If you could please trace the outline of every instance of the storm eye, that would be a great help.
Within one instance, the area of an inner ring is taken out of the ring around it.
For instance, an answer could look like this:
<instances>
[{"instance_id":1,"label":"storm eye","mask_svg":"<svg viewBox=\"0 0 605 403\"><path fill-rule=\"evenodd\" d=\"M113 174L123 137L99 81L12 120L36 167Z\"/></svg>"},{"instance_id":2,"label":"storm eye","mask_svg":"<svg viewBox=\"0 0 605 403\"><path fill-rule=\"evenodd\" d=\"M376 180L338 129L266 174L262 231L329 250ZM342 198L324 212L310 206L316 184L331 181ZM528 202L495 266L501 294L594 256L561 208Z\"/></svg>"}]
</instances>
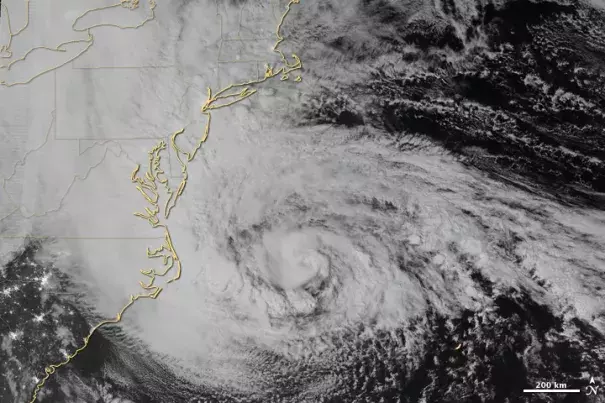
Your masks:
<instances>
[{"instance_id":1,"label":"storm eye","mask_svg":"<svg viewBox=\"0 0 605 403\"><path fill-rule=\"evenodd\" d=\"M263 269L270 283L285 290L295 289L304 286L319 276L325 276L329 269L329 260L317 251L320 245L316 234L309 232L295 232L279 231L266 234L263 238L263 244L266 249L267 257L267 264Z\"/></svg>"}]
</instances>

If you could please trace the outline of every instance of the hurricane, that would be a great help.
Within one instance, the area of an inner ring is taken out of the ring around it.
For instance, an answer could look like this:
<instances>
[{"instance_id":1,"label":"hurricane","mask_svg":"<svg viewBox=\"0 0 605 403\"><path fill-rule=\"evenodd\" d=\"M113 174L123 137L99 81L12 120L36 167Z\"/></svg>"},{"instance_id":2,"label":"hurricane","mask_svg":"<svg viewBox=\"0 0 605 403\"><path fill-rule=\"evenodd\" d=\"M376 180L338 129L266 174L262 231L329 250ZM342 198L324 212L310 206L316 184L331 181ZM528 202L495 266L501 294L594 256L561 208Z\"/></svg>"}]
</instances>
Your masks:
<instances>
[{"instance_id":1,"label":"hurricane","mask_svg":"<svg viewBox=\"0 0 605 403\"><path fill-rule=\"evenodd\" d=\"M587 384L587 377L605 374L605 219L603 191L604 76L603 8L596 2L509 0L411 0L301 1L284 23L284 52L298 55L303 64L300 83L278 80L262 84L251 98L213 113L210 135L187 169L188 183L170 222L172 240L183 267L181 279L165 286L158 298L135 305L120 324L103 327L94 333L86 350L50 378L40 402L399 402L528 402L524 389L546 380L564 381L568 386ZM68 307L75 312L68 332L76 339L102 315L97 301L118 293L89 275L84 258L67 249L61 240L31 240L8 258L3 274L9 280L29 275L24 270L53 273L55 291L49 297L33 288L22 295L38 295L42 305ZM258 1L217 2L228 11L255 10L254 17L275 11ZM188 27L204 1L181 1L173 16ZM539 402L604 401L602 396L573 395L574 401L558 393L539 395ZM213 19L207 15L202 27L181 30L179 41L192 44ZM204 100L196 77L185 99ZM195 55L183 52L176 57L186 71ZM202 118L187 126L187 133L202 133ZM14 327L19 321L7 308L6 317ZM61 322L67 310L55 313ZM18 353L3 349L8 358Z\"/></svg>"}]
</instances>

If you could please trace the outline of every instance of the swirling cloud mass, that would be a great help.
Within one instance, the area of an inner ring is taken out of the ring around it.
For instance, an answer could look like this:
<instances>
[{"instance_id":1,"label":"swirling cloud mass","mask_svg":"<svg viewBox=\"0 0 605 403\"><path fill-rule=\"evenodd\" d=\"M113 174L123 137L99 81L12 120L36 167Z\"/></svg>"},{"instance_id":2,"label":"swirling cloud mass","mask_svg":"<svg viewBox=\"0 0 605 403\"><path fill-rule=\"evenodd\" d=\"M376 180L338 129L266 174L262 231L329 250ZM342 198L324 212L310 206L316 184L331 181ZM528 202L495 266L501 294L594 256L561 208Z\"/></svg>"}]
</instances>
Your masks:
<instances>
[{"instance_id":1,"label":"swirling cloud mass","mask_svg":"<svg viewBox=\"0 0 605 403\"><path fill-rule=\"evenodd\" d=\"M522 391L540 381L554 380L580 386L605 373L605 255L604 168L603 11L591 3L517 0L506 1L334 0L320 2L304 1L294 10L286 48L304 60L303 81L297 86L276 82L233 109L215 111L213 131L198 160L189 167L189 182L181 204L174 241L183 262L183 277L157 300L134 311L132 321L97 332L86 351L50 380L41 402L486 402L527 401ZM97 314L93 302L83 305L60 294L74 291L84 296L91 286L62 266L52 242L39 241L14 254L2 273L13 281L27 275L22 269L55 273L57 293L39 303L76 311L69 332L81 335ZM196 12L197 2L182 2L180 19ZM541 402L572 401L554 393L540 396ZM15 326L20 320L7 307L2 317ZM3 347L2 355L28 355ZM580 394L575 401L599 401ZM183 41L191 40L195 32L183 33ZM248 2L226 5L234 10Z\"/></svg>"}]
</instances>

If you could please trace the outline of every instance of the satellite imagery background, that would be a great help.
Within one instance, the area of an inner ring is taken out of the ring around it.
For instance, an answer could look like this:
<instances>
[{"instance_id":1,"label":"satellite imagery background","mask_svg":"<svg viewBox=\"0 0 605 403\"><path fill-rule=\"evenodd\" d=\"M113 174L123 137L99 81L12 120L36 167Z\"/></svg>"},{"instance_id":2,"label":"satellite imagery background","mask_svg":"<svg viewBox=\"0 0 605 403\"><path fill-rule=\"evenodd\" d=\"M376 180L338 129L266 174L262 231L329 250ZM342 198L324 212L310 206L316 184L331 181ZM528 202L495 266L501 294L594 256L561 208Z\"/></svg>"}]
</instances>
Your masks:
<instances>
[{"instance_id":1,"label":"satellite imagery background","mask_svg":"<svg viewBox=\"0 0 605 403\"><path fill-rule=\"evenodd\" d=\"M604 402L605 344L605 1L591 0L2 0L0 7L0 403L339 402L416 403ZM578 393L524 393L532 388L579 389Z\"/></svg>"}]
</instances>

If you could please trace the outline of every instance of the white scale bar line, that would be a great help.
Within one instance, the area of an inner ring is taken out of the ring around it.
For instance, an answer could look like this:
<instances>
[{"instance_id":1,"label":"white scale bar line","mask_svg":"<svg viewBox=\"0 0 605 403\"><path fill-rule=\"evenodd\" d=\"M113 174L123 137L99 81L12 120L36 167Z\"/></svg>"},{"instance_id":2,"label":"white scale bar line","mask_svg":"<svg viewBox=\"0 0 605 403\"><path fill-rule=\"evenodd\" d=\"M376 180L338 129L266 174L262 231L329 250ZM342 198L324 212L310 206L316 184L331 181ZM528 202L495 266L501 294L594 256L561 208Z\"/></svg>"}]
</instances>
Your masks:
<instances>
[{"instance_id":1,"label":"white scale bar line","mask_svg":"<svg viewBox=\"0 0 605 403\"><path fill-rule=\"evenodd\" d=\"M582 391L579 389L524 389L523 392L526 393L579 393Z\"/></svg>"}]
</instances>

